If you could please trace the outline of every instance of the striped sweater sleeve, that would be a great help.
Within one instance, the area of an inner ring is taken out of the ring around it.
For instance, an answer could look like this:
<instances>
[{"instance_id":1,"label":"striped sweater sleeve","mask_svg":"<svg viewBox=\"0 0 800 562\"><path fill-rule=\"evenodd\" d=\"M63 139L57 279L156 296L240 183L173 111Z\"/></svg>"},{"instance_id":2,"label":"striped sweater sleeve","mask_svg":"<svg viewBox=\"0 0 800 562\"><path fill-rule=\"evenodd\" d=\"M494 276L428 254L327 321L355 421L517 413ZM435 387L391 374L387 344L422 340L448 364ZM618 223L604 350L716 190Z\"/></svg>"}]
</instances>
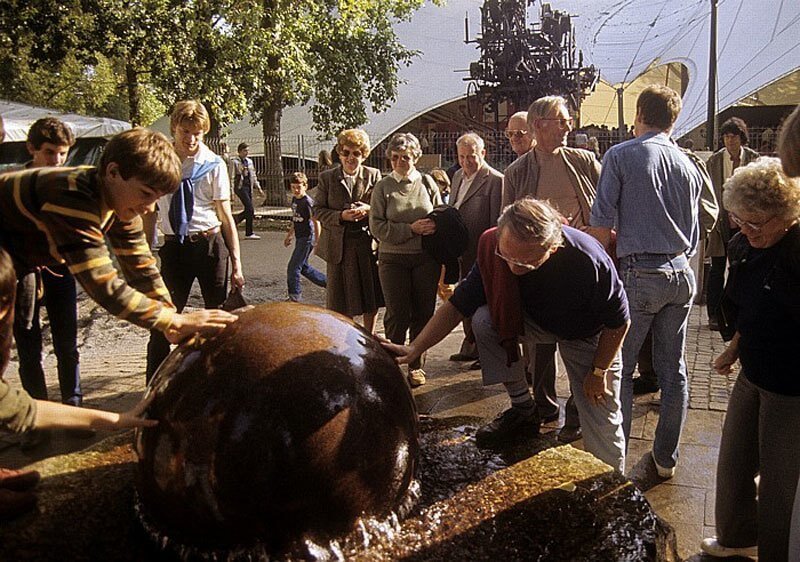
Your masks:
<instances>
[{"instance_id":1,"label":"striped sweater sleeve","mask_svg":"<svg viewBox=\"0 0 800 562\"><path fill-rule=\"evenodd\" d=\"M109 239L119 259L120 266L130 283L126 283L119 275L111 259L105 239L104 224L113 219L110 214L101 212L99 201L84 189L74 189L54 192L41 206L38 219L47 230L49 240L88 295L111 314L144 328L165 331L171 323L174 310L155 265L155 261L146 244L141 220L110 226Z\"/></svg>"}]
</instances>

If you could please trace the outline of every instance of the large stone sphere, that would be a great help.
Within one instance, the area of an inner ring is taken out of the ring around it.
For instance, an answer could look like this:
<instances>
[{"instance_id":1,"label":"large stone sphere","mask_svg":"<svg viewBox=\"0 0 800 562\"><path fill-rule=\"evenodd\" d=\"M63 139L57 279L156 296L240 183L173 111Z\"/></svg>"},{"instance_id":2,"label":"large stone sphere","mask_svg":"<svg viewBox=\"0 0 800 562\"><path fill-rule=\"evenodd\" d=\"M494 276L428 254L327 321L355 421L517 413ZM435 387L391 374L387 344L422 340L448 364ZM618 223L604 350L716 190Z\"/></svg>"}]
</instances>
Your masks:
<instances>
[{"instance_id":1,"label":"large stone sphere","mask_svg":"<svg viewBox=\"0 0 800 562\"><path fill-rule=\"evenodd\" d=\"M293 303L270 303L241 313L238 321L212 339L191 341L180 346L161 365L148 390L155 396L148 415L159 420L158 426L137 431L139 509L145 521L171 540L201 548L225 548L256 543L280 550L301 537L328 537L350 530L359 516L386 516L401 503L412 479L418 452L416 409L410 391L398 366L375 339L347 318L324 309Z\"/></svg>"}]
</instances>

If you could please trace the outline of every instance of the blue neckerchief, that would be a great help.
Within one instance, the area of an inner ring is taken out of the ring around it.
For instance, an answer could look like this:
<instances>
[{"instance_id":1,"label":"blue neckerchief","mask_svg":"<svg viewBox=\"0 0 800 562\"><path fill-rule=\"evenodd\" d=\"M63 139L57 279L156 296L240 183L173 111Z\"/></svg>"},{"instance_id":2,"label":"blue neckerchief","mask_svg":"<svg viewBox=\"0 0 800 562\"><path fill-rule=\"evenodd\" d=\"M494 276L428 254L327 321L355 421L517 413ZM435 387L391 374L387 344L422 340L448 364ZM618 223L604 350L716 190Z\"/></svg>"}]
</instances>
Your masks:
<instances>
[{"instance_id":1,"label":"blue neckerchief","mask_svg":"<svg viewBox=\"0 0 800 562\"><path fill-rule=\"evenodd\" d=\"M194 163L191 176L182 178L180 188L174 193L170 203L168 214L169 221L174 234L182 244L188 233L189 224L193 216L194 196L194 183L208 173L214 170L221 162L220 157L215 157L215 159L202 164Z\"/></svg>"}]
</instances>

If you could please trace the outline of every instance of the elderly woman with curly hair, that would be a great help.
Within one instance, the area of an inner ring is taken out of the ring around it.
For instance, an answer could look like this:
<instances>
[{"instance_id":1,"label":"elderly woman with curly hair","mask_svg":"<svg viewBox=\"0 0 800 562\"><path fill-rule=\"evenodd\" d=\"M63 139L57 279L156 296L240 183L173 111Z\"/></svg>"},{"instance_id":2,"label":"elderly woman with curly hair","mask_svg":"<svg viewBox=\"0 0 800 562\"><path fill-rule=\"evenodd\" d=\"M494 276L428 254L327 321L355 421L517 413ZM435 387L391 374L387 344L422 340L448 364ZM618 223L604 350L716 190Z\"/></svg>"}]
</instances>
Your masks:
<instances>
[{"instance_id":1,"label":"elderly woman with curly hair","mask_svg":"<svg viewBox=\"0 0 800 562\"><path fill-rule=\"evenodd\" d=\"M760 559L778 562L787 560L792 505L800 473L800 440L796 437L800 423L800 378L798 371L797 350L800 318L800 181L785 176L778 158L762 158L736 171L724 186L723 201L731 219L742 229L729 244L730 271L725 296L730 304L721 309L733 320L736 331L726 350L713 363L719 374L729 374L737 359L742 367L732 390L723 429L717 469L716 516L716 537L705 539L700 548L713 556L758 555Z\"/></svg>"},{"instance_id":2,"label":"elderly woman with curly hair","mask_svg":"<svg viewBox=\"0 0 800 562\"><path fill-rule=\"evenodd\" d=\"M369 230L370 198L375 185L381 177L380 170L362 165L370 152L370 141L366 132L359 129L347 129L338 134L336 148L341 165L321 172L314 196L314 216L323 226L316 254L327 262L327 308L351 317L363 315L363 325L368 332L373 333L376 314L380 304L380 291L375 282L375 261L372 249L372 237Z\"/></svg>"},{"instance_id":3,"label":"elderly woman with curly hair","mask_svg":"<svg viewBox=\"0 0 800 562\"><path fill-rule=\"evenodd\" d=\"M437 206L442 204L442 199L433 179L420 173L414 166L422 153L419 141L412 133L397 133L390 139L386 152L393 171L376 184L371 200L370 227L379 244L379 275L386 306L384 324L386 337L393 343L403 345L410 328L411 341L417 336L434 313L440 266L422 247L422 236L434 234L436 227L434 221L425 217ZM422 358L409 365L408 381L412 388L426 383L425 373L422 368Z\"/></svg>"}]
</instances>

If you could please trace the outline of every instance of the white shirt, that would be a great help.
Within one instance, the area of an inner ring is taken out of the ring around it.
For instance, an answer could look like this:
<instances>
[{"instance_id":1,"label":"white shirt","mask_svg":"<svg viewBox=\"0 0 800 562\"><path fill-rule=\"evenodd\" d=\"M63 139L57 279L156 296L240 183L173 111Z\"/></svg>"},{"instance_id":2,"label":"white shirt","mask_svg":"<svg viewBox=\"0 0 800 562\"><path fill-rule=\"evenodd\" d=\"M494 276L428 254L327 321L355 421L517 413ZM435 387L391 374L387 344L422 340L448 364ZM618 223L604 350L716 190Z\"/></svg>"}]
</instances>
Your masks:
<instances>
[{"instance_id":1,"label":"white shirt","mask_svg":"<svg viewBox=\"0 0 800 562\"><path fill-rule=\"evenodd\" d=\"M723 159L723 179L726 180L732 176L733 172L733 162L729 151L725 148ZM744 154L744 148L740 146L739 162L739 166L743 166Z\"/></svg>"},{"instance_id":2,"label":"white shirt","mask_svg":"<svg viewBox=\"0 0 800 562\"><path fill-rule=\"evenodd\" d=\"M220 226L221 222L217 214L214 201L230 200L231 185L227 168L220 158L220 164L194 183L194 198L193 215L189 225L188 233L194 233L203 232ZM198 153L183 160L182 165L182 177L190 177L195 163L202 164L208 161L218 158L205 144L201 143ZM163 234L173 235L174 233L169 221L168 213L172 194L162 196L158 201L159 213L159 223Z\"/></svg>"},{"instance_id":3,"label":"white shirt","mask_svg":"<svg viewBox=\"0 0 800 562\"><path fill-rule=\"evenodd\" d=\"M471 185L477 176L477 172L480 171L480 167L471 177L467 178L466 173L462 174L462 180L460 185L458 189L458 195L456 200L453 205L457 209L459 209L465 198L465 197L471 186Z\"/></svg>"},{"instance_id":4,"label":"white shirt","mask_svg":"<svg viewBox=\"0 0 800 562\"><path fill-rule=\"evenodd\" d=\"M420 172L415 168L408 176L401 176L398 172L392 171L390 175L395 179L398 183L406 180L414 184L417 180L421 180L422 176Z\"/></svg>"}]
</instances>

